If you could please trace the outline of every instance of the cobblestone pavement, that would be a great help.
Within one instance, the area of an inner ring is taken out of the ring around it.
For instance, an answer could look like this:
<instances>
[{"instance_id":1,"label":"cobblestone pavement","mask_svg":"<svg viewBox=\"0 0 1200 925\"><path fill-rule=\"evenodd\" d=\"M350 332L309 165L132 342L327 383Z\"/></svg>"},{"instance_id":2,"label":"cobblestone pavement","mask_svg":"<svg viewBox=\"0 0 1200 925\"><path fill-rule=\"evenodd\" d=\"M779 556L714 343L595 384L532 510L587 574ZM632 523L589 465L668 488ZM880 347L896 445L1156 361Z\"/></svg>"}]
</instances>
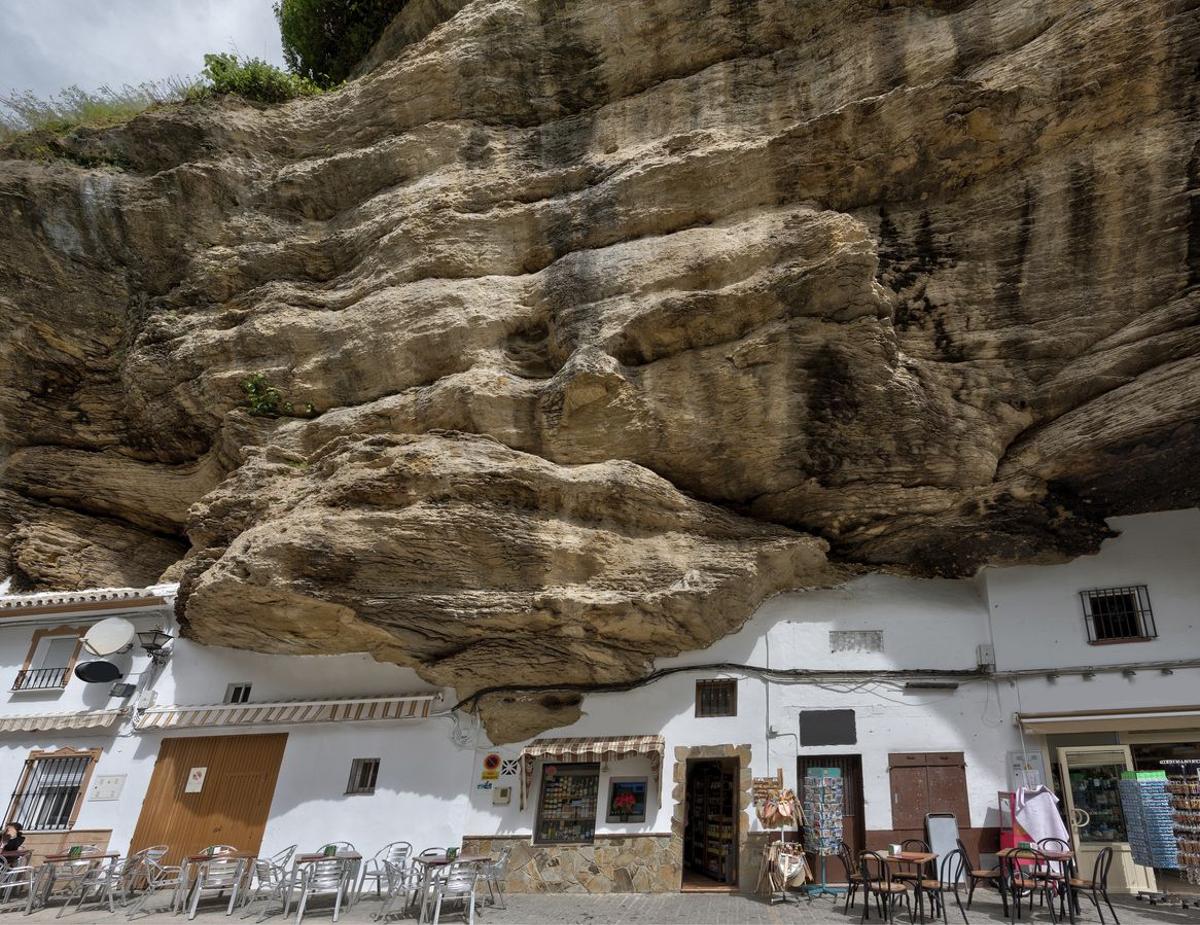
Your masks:
<instances>
[{"instance_id":1,"label":"cobblestone pavement","mask_svg":"<svg viewBox=\"0 0 1200 925\"><path fill-rule=\"evenodd\" d=\"M814 925L818 923L858 923L861 904L847 916L842 913L842 901L824 897L773 905L753 897L719 894L639 894L579 895L510 896L506 911L484 905L476 919L478 925L687 925L793 925ZM1141 925L1145 923L1172 923L1200 925L1200 908L1182 909L1178 906L1153 906L1128 898L1114 899L1121 925ZM65 925L116 925L127 921L125 914L87 909L55 919L56 907L25 916L17 912L0 915L0 924L56 921ZM247 914L239 910L226 919L223 905L206 904L195 921L215 925L220 922L241 925L257 922L258 905ZM968 916L971 924L1008 922L993 894L983 897L978 893ZM346 925L368 925L380 905L374 900L364 900L339 919ZM328 902L314 908L304 917L307 924L320 925L333 920ZM186 923L186 917L157 914L137 917L138 923ZM1094 909L1085 900L1080 925L1095 925L1100 921ZM1046 910L1036 910L1032 919L1024 919L1031 925L1051 922ZM266 920L269 925L288 925L295 920L273 915ZM963 921L952 904L948 925L957 925ZM398 925L415 925L415 919L398 917L390 920ZM442 915L443 922L463 922L461 915ZM1105 923L1112 922L1106 910Z\"/></svg>"}]
</instances>

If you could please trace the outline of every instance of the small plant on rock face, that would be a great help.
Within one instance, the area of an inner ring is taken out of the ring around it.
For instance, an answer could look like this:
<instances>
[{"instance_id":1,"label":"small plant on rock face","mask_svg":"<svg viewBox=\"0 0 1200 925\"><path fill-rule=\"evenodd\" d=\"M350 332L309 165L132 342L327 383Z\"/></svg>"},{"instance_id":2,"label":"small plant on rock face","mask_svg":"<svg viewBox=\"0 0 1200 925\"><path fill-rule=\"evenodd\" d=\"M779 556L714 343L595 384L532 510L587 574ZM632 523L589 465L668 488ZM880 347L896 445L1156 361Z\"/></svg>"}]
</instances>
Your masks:
<instances>
[{"instance_id":1,"label":"small plant on rock face","mask_svg":"<svg viewBox=\"0 0 1200 925\"><path fill-rule=\"evenodd\" d=\"M282 103L297 97L314 95L321 92L320 88L310 81L294 74L290 74L259 58L242 58L233 53L205 54L203 76L208 81L192 96L197 97L207 94L224 95L235 94L247 99L264 103Z\"/></svg>"},{"instance_id":2,"label":"small plant on rock face","mask_svg":"<svg viewBox=\"0 0 1200 925\"><path fill-rule=\"evenodd\" d=\"M264 373L258 372L250 375L242 383L242 389L246 396L246 405L254 416L277 417L283 415L305 417L315 417L317 412L313 402L306 402L298 412L291 401L286 401L282 392L272 384Z\"/></svg>"},{"instance_id":3,"label":"small plant on rock face","mask_svg":"<svg viewBox=\"0 0 1200 925\"><path fill-rule=\"evenodd\" d=\"M252 374L242 382L242 387L246 397L246 403L252 414L259 416L276 417L282 412L282 393L272 385L264 373L259 372Z\"/></svg>"}]
</instances>

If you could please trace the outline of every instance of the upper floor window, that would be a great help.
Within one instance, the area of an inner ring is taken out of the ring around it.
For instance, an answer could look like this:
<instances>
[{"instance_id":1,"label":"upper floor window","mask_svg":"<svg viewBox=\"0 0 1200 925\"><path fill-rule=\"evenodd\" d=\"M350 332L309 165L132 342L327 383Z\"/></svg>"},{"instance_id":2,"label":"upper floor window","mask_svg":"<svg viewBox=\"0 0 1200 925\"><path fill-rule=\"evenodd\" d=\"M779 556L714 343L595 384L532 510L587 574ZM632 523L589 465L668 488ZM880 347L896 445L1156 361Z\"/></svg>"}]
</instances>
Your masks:
<instances>
[{"instance_id":1,"label":"upper floor window","mask_svg":"<svg viewBox=\"0 0 1200 925\"><path fill-rule=\"evenodd\" d=\"M250 695L252 686L250 682L237 682L227 686L225 698L225 702L231 704L239 704L248 702Z\"/></svg>"},{"instance_id":2,"label":"upper floor window","mask_svg":"<svg viewBox=\"0 0 1200 925\"><path fill-rule=\"evenodd\" d=\"M12 687L13 691L42 690L50 691L64 688L79 651L80 639L79 634L71 630L71 635L51 635L44 632L36 632L22 669L18 672Z\"/></svg>"},{"instance_id":3,"label":"upper floor window","mask_svg":"<svg viewBox=\"0 0 1200 925\"><path fill-rule=\"evenodd\" d=\"M19 823L27 830L60 831L71 829L76 819L93 767L98 755L98 750L79 752L64 748L58 752L34 752L28 760L13 798L9 813L6 818Z\"/></svg>"},{"instance_id":4,"label":"upper floor window","mask_svg":"<svg viewBox=\"0 0 1200 925\"><path fill-rule=\"evenodd\" d=\"M375 792L380 762L379 758L357 758L352 760L350 775L346 790L346 794L371 794Z\"/></svg>"},{"instance_id":5,"label":"upper floor window","mask_svg":"<svg viewBox=\"0 0 1200 925\"><path fill-rule=\"evenodd\" d=\"M1146 585L1090 590L1081 592L1089 644L1099 644L1152 639L1157 636Z\"/></svg>"},{"instance_id":6,"label":"upper floor window","mask_svg":"<svg viewBox=\"0 0 1200 925\"><path fill-rule=\"evenodd\" d=\"M696 717L737 716L737 679L716 679L696 681Z\"/></svg>"}]
</instances>

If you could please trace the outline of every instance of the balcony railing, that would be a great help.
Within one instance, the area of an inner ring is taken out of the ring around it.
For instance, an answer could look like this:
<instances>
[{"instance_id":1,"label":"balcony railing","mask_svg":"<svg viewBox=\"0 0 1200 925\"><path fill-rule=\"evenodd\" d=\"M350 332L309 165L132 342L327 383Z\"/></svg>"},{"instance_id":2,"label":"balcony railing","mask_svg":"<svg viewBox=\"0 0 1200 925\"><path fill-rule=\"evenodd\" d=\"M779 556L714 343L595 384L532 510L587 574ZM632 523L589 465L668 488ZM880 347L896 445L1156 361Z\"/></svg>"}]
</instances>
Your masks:
<instances>
[{"instance_id":1,"label":"balcony railing","mask_svg":"<svg viewBox=\"0 0 1200 925\"><path fill-rule=\"evenodd\" d=\"M64 667L53 668L25 669L18 672L11 689L15 691L42 690L60 689L66 686L68 675L68 668Z\"/></svg>"}]
</instances>

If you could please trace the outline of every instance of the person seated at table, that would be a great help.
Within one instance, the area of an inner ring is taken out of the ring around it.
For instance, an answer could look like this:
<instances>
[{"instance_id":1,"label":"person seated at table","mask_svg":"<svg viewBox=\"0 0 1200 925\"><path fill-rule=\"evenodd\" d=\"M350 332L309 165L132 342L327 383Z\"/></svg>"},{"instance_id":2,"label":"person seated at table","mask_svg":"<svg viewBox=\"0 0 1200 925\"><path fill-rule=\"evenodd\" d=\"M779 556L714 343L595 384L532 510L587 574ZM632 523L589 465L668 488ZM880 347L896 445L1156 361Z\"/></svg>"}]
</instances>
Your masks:
<instances>
[{"instance_id":1,"label":"person seated at table","mask_svg":"<svg viewBox=\"0 0 1200 925\"><path fill-rule=\"evenodd\" d=\"M0 839L0 850L6 853L19 851L25 840L23 833L23 826L19 823L14 823L7 824L3 831L3 835Z\"/></svg>"}]
</instances>

